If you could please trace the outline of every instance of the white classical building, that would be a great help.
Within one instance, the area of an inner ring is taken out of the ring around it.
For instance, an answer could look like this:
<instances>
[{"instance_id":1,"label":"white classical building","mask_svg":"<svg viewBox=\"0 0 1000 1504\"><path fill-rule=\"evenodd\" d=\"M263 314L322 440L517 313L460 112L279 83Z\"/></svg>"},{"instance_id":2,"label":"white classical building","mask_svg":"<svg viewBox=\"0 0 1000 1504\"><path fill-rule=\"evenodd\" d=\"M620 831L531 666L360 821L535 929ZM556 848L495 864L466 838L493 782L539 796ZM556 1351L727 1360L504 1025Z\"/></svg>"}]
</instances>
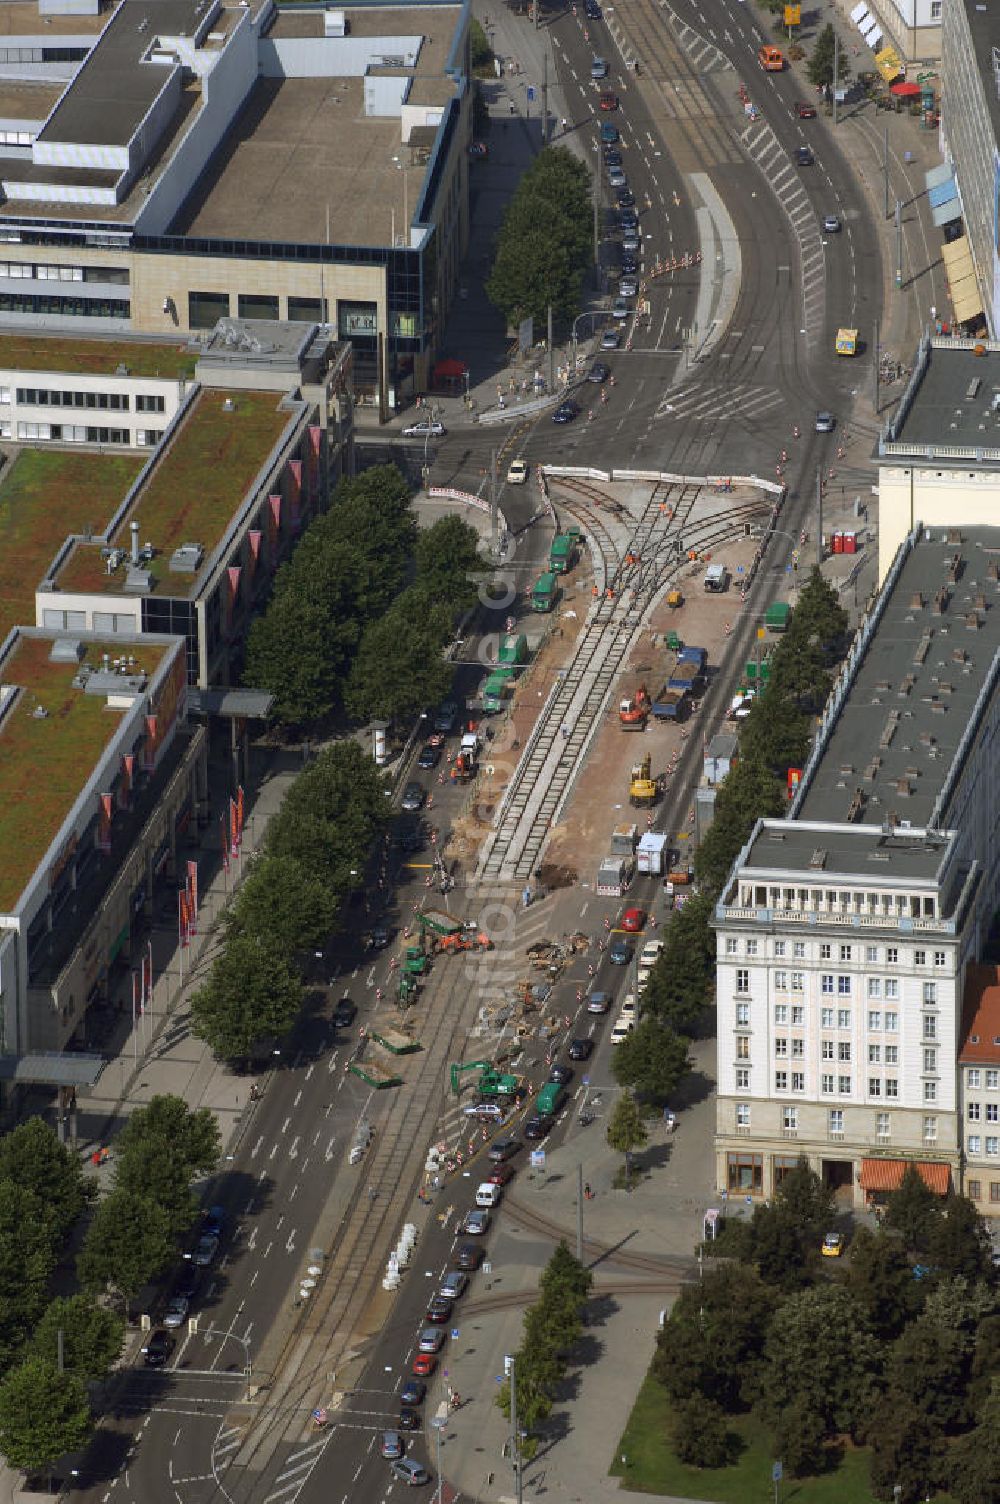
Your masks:
<instances>
[{"instance_id":1,"label":"white classical building","mask_svg":"<svg viewBox=\"0 0 1000 1504\"><path fill-rule=\"evenodd\" d=\"M718 1030L717 1174L719 1187L731 1194L768 1196L802 1153L833 1187L862 1205L897 1186L909 1161L939 1193L964 1181L963 1103L958 1064L967 969L980 958L1000 890L1000 802L995 769L1000 728L1000 528L916 529L908 536L858 637L829 703L788 818L759 822L734 866L716 909ZM993 1138L995 1180L1000 1183L1000 1156Z\"/></svg>"}]
</instances>

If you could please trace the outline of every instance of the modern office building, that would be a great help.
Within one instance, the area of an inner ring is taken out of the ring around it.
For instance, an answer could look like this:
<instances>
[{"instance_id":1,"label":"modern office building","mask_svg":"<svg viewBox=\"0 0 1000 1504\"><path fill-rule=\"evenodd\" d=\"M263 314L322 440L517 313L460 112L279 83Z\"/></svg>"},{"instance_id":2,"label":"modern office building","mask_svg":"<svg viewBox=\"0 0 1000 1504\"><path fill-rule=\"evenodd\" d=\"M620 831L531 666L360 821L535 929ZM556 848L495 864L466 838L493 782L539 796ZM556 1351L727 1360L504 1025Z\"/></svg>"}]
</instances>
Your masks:
<instances>
[{"instance_id":1,"label":"modern office building","mask_svg":"<svg viewBox=\"0 0 1000 1504\"><path fill-rule=\"evenodd\" d=\"M271 0L125 0L105 15L103 28L65 86L26 85L0 65L0 238L9 259L0 263L0 321L166 335L213 328L220 317L328 324L353 346L358 393L387 413L405 386L426 387L436 340L452 298L468 233L469 15L467 3L374 4L341 10L276 5Z\"/></svg>"},{"instance_id":2,"label":"modern office building","mask_svg":"<svg viewBox=\"0 0 1000 1504\"><path fill-rule=\"evenodd\" d=\"M1000 895L1000 788L996 776L1000 701L1000 528L916 528L907 536L840 674L787 819L760 821L737 860L716 909L718 1030L717 1170L721 1189L767 1197L802 1153L832 1186L859 1204L881 1196L898 1184L909 1162L942 1194L963 1178L962 1084L958 1065L967 974L981 956ZM1000 1181L1000 1156L990 1168Z\"/></svg>"},{"instance_id":3,"label":"modern office building","mask_svg":"<svg viewBox=\"0 0 1000 1504\"><path fill-rule=\"evenodd\" d=\"M974 278L975 299L968 284L957 300L954 286L955 318L960 323L982 311L990 335L1000 334L1000 263L997 208L1000 201L1000 52L989 9L977 0L951 0L942 13L942 44L944 75L941 116L942 145L953 173L964 227L968 266ZM967 271L948 265L949 282L967 279ZM947 213L947 206L935 207L935 222L944 223L939 213ZM955 278L960 269L965 276Z\"/></svg>"},{"instance_id":4,"label":"modern office building","mask_svg":"<svg viewBox=\"0 0 1000 1504\"><path fill-rule=\"evenodd\" d=\"M919 522L935 530L949 527L957 517L970 526L992 526L1000 515L1000 341L924 336L904 395L880 434L873 455L878 468L878 517L879 579L884 580L905 538Z\"/></svg>"}]
</instances>

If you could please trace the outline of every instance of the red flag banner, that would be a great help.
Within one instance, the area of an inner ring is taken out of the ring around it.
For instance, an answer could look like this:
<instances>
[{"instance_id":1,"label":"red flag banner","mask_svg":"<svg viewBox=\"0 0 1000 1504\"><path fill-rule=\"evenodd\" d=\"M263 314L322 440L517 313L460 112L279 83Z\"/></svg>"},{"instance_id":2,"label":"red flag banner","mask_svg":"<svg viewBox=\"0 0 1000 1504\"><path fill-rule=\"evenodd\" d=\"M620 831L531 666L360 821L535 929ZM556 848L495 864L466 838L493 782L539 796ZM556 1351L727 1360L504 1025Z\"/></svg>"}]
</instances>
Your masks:
<instances>
[{"instance_id":1,"label":"red flag banner","mask_svg":"<svg viewBox=\"0 0 1000 1504\"><path fill-rule=\"evenodd\" d=\"M241 842L244 827L244 814L245 808L243 787L239 786L237 793L237 800L236 804L237 814L237 832L238 840Z\"/></svg>"},{"instance_id":2,"label":"red flag banner","mask_svg":"<svg viewBox=\"0 0 1000 1504\"><path fill-rule=\"evenodd\" d=\"M251 529L248 533L251 561L250 565L251 573L256 566L259 560L261 544L263 535L262 531L258 529Z\"/></svg>"},{"instance_id":3,"label":"red flag banner","mask_svg":"<svg viewBox=\"0 0 1000 1504\"><path fill-rule=\"evenodd\" d=\"M230 846L232 858L238 858L240 847L237 808L236 801L230 797L229 806Z\"/></svg>"},{"instance_id":4,"label":"red flag banner","mask_svg":"<svg viewBox=\"0 0 1000 1504\"><path fill-rule=\"evenodd\" d=\"M187 860L187 887L192 928L195 933L197 930L197 920L199 901L198 868L196 860Z\"/></svg>"},{"instance_id":5,"label":"red flag banner","mask_svg":"<svg viewBox=\"0 0 1000 1504\"><path fill-rule=\"evenodd\" d=\"M134 774L135 757L133 753L123 754L122 762L123 766L123 778L120 790L120 807L127 809L130 808Z\"/></svg>"},{"instance_id":6,"label":"red flag banner","mask_svg":"<svg viewBox=\"0 0 1000 1504\"><path fill-rule=\"evenodd\" d=\"M179 937L181 946L186 948L189 944L189 917L186 896L182 889L178 894L179 914Z\"/></svg>"},{"instance_id":7,"label":"red flag banner","mask_svg":"<svg viewBox=\"0 0 1000 1504\"><path fill-rule=\"evenodd\" d=\"M145 762L147 769L155 768L156 756L157 730L157 716L148 714L145 718L146 731Z\"/></svg>"},{"instance_id":8,"label":"red flag banner","mask_svg":"<svg viewBox=\"0 0 1000 1504\"><path fill-rule=\"evenodd\" d=\"M301 511L302 477L302 462L298 460L289 460L288 469L291 477L290 520L293 531L297 531L300 525Z\"/></svg>"},{"instance_id":9,"label":"red flag banner","mask_svg":"<svg viewBox=\"0 0 1000 1504\"><path fill-rule=\"evenodd\" d=\"M282 498L280 494L271 494L268 499L269 503L271 523L271 533L272 543L276 540L281 524Z\"/></svg>"},{"instance_id":10,"label":"red flag banner","mask_svg":"<svg viewBox=\"0 0 1000 1504\"><path fill-rule=\"evenodd\" d=\"M238 595L242 566L227 566L227 573L229 581L231 598L235 600Z\"/></svg>"},{"instance_id":11,"label":"red flag banner","mask_svg":"<svg viewBox=\"0 0 1000 1504\"><path fill-rule=\"evenodd\" d=\"M147 948L147 987L146 1004L151 1010L153 998L153 963L152 942L149 940Z\"/></svg>"},{"instance_id":12,"label":"red flag banner","mask_svg":"<svg viewBox=\"0 0 1000 1504\"><path fill-rule=\"evenodd\" d=\"M220 829L223 863L225 871L229 872L229 845L226 833L226 824L224 816L220 816Z\"/></svg>"}]
</instances>

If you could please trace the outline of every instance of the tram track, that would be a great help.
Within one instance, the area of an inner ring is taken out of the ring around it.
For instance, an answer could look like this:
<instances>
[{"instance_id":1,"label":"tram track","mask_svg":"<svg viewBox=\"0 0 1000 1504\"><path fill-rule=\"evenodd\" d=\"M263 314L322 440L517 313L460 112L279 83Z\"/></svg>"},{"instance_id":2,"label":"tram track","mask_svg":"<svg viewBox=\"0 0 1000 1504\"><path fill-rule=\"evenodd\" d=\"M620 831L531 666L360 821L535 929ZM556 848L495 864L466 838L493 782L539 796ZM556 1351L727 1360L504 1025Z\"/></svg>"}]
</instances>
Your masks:
<instances>
[{"instance_id":1,"label":"tram track","mask_svg":"<svg viewBox=\"0 0 1000 1504\"><path fill-rule=\"evenodd\" d=\"M584 1261L592 1268L606 1263L637 1273L644 1273L659 1278L683 1281L697 1274L698 1262L694 1256L644 1254L630 1251L620 1245L609 1245L586 1235L583 1241ZM505 1214L516 1224L555 1243L568 1240L567 1230L561 1224L530 1207L524 1202L514 1197L506 1197L504 1204Z\"/></svg>"},{"instance_id":2,"label":"tram track","mask_svg":"<svg viewBox=\"0 0 1000 1504\"><path fill-rule=\"evenodd\" d=\"M678 1276L666 1276L646 1281L612 1281L606 1284L593 1284L589 1299L593 1301L607 1298L620 1299L653 1295L676 1295L686 1281ZM488 1295L463 1302L463 1318L492 1315L525 1308L535 1302L539 1296L536 1288Z\"/></svg>"}]
</instances>

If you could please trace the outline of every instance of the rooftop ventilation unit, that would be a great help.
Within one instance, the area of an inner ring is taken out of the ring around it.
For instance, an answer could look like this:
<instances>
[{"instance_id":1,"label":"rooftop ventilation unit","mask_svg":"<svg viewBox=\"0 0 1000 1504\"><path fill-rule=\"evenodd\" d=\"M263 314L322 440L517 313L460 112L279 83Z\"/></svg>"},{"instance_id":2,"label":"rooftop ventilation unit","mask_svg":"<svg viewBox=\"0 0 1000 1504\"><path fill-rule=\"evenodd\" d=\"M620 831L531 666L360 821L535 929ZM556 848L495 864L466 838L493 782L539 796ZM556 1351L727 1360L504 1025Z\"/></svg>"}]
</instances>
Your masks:
<instances>
[{"instance_id":1,"label":"rooftop ventilation unit","mask_svg":"<svg viewBox=\"0 0 1000 1504\"><path fill-rule=\"evenodd\" d=\"M202 545L198 543L187 543L178 547L171 556L169 567L170 573L194 575L200 567L204 556L204 550Z\"/></svg>"},{"instance_id":2,"label":"rooftop ventilation unit","mask_svg":"<svg viewBox=\"0 0 1000 1504\"><path fill-rule=\"evenodd\" d=\"M54 641L51 648L49 657L51 662L80 663L85 655L85 648L79 640L73 638L61 637Z\"/></svg>"}]
</instances>

